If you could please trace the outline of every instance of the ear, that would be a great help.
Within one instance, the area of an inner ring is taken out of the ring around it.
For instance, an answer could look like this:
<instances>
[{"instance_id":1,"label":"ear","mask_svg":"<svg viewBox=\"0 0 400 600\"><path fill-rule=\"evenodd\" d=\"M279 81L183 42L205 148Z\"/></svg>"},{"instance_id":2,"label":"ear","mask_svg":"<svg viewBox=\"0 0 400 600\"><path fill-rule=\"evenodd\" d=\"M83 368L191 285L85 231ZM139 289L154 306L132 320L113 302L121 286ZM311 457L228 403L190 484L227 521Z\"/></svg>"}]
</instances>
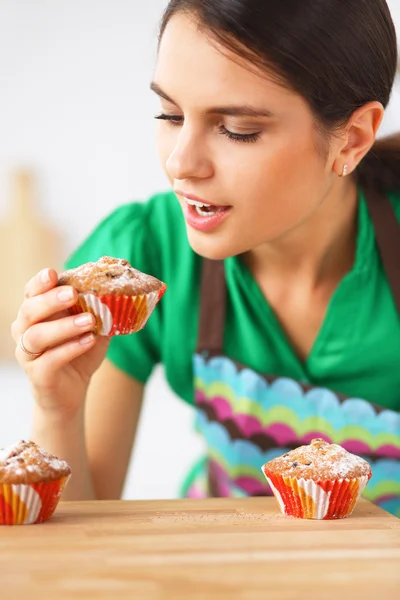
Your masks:
<instances>
[{"instance_id":1,"label":"ear","mask_svg":"<svg viewBox=\"0 0 400 600\"><path fill-rule=\"evenodd\" d=\"M384 109L381 103L375 101L366 104L355 111L347 124L341 137L342 143L333 167L338 176L342 176L344 172L348 174L355 170L358 165L374 144L376 136L384 115Z\"/></svg>"}]
</instances>

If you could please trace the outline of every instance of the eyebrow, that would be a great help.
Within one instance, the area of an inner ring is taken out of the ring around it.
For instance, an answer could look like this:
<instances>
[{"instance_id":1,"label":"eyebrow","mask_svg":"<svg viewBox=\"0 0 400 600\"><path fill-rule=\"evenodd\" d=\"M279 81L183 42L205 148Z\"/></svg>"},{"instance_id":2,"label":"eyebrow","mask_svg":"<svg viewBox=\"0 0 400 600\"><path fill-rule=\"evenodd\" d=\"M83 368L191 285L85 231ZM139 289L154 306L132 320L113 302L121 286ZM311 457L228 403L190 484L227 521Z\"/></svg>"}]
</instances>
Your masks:
<instances>
[{"instance_id":1,"label":"eyebrow","mask_svg":"<svg viewBox=\"0 0 400 600\"><path fill-rule=\"evenodd\" d=\"M229 105L227 106L214 107L207 109L206 114L214 114L230 116L264 117L271 118L274 116L272 112L265 109L260 109L246 105ZM153 91L160 97L169 102L177 106L179 106L171 97L167 95L157 83L152 82L149 88Z\"/></svg>"}]
</instances>

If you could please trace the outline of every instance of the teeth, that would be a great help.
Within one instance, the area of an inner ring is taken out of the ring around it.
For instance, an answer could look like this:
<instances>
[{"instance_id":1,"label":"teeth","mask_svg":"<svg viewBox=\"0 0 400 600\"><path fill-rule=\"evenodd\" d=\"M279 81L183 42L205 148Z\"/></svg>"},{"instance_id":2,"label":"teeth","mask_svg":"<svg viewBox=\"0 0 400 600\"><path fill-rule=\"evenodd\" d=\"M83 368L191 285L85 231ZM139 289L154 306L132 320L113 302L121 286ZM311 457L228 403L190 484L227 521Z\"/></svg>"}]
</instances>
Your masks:
<instances>
[{"instance_id":1,"label":"teeth","mask_svg":"<svg viewBox=\"0 0 400 600\"><path fill-rule=\"evenodd\" d=\"M210 214L214 214L212 212L205 210L202 209L208 205L203 205L199 206L195 205L196 212L201 216L210 216Z\"/></svg>"},{"instance_id":2,"label":"teeth","mask_svg":"<svg viewBox=\"0 0 400 600\"><path fill-rule=\"evenodd\" d=\"M211 205L203 203L193 200L185 198L186 202L190 205L202 208L206 207L206 208L211 206Z\"/></svg>"}]
</instances>

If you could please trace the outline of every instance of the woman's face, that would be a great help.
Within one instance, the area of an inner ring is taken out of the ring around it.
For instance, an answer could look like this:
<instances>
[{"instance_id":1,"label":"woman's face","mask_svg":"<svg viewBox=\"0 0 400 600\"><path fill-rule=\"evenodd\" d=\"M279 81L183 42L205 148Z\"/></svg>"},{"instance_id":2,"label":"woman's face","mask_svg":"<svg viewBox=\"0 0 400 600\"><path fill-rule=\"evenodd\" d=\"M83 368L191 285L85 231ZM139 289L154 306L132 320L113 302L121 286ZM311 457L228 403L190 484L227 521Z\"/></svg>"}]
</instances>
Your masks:
<instances>
[{"instance_id":1,"label":"woman's face","mask_svg":"<svg viewBox=\"0 0 400 600\"><path fill-rule=\"evenodd\" d=\"M158 149L162 164L175 191L185 216L189 241L195 252L208 258L219 259L243 253L283 237L306 222L317 209L333 185L332 162L318 152L316 127L308 105L299 95L275 83L264 73L256 73L243 63L234 62L226 49L217 48L188 16L176 15L170 21L161 40L153 87L160 98L161 106L158 133Z\"/></svg>"}]
</instances>

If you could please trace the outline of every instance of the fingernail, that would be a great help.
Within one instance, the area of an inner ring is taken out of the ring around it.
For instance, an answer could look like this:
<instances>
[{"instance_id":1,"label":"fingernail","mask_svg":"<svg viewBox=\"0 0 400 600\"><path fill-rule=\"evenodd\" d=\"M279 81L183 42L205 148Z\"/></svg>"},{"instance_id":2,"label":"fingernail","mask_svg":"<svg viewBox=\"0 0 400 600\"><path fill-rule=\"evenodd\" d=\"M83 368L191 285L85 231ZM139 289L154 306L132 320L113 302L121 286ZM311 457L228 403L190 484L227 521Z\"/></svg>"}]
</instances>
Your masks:
<instances>
[{"instance_id":1,"label":"fingernail","mask_svg":"<svg viewBox=\"0 0 400 600\"><path fill-rule=\"evenodd\" d=\"M80 327L89 326L87 325L93 324L93 317L90 315L81 315L77 317L76 317L74 321L75 325Z\"/></svg>"},{"instance_id":2,"label":"fingernail","mask_svg":"<svg viewBox=\"0 0 400 600\"><path fill-rule=\"evenodd\" d=\"M95 336L91 333L81 337L79 340L79 342L81 345L85 345L89 344L94 340Z\"/></svg>"},{"instance_id":3,"label":"fingernail","mask_svg":"<svg viewBox=\"0 0 400 600\"><path fill-rule=\"evenodd\" d=\"M41 277L41 281L46 284L50 282L50 280L49 269L43 269L40 276Z\"/></svg>"},{"instance_id":4,"label":"fingernail","mask_svg":"<svg viewBox=\"0 0 400 600\"><path fill-rule=\"evenodd\" d=\"M62 302L66 302L72 300L72 299L74 295L73 291L70 287L70 289L65 289L60 291L57 295L58 299Z\"/></svg>"}]
</instances>

